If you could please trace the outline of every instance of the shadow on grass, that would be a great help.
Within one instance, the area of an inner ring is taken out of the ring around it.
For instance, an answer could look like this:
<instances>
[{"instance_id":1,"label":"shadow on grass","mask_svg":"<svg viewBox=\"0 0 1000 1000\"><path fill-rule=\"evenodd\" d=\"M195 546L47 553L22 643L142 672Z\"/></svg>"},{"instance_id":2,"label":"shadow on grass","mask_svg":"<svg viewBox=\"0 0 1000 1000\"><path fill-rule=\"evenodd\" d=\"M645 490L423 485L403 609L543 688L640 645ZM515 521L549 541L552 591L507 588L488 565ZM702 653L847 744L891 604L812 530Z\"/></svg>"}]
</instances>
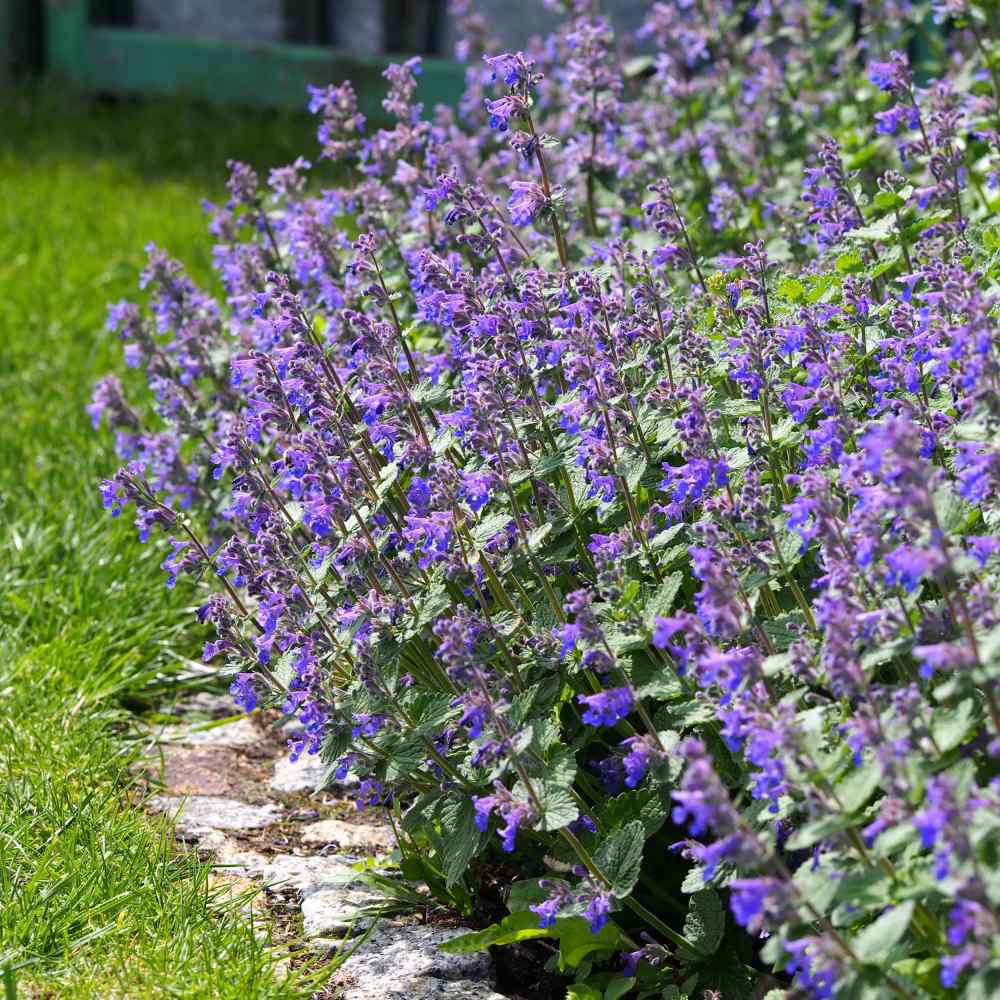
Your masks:
<instances>
[{"instance_id":1,"label":"shadow on grass","mask_svg":"<svg viewBox=\"0 0 1000 1000\"><path fill-rule=\"evenodd\" d=\"M153 99L103 96L51 85L24 84L0 90L0 119L5 123L0 138L0 153L11 155L27 166L43 167L57 161L74 161L84 166L98 160L112 161L151 180L175 177L198 181L216 194L225 180L227 159L238 159L251 164L265 175L268 168L290 162L301 154L317 161L316 120L306 111L307 95L303 93L303 111L294 112L253 108L229 108L180 99Z\"/></svg>"}]
</instances>

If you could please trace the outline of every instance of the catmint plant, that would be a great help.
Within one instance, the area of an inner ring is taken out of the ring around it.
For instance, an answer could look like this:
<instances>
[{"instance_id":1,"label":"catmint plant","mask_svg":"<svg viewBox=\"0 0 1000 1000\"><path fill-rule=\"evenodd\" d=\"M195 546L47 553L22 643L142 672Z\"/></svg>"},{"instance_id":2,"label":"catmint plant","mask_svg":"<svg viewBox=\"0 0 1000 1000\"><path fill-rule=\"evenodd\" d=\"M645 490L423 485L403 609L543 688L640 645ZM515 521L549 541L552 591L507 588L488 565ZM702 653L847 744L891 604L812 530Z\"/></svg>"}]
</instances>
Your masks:
<instances>
[{"instance_id":1,"label":"catmint plant","mask_svg":"<svg viewBox=\"0 0 1000 1000\"><path fill-rule=\"evenodd\" d=\"M1000 989L1000 588L1000 339L996 20L988 3L936 4L938 63L910 63L928 4L651 2L637 39L618 35L592 0L571 0L555 34L500 53L472 3L456 3L468 88L452 107L421 104L419 59L388 68L384 114L366 122L349 82L311 90L321 160L337 163L337 185L323 186L305 157L264 176L233 162L226 203L207 206L220 294L202 291L164 251L151 246L142 304L113 304L108 322L150 393L110 375L97 386L88 413L112 429L122 465L100 488L111 515L132 517L144 542L162 535L166 584L196 588L199 620L214 631L204 649L245 711L273 707L296 721L291 754L320 754L332 779L357 775L357 806L391 814L404 870L471 920L485 920L488 887L504 880L507 914L486 935L492 944L547 935L551 969L576 979L574 997L986 997ZM472 934L447 947L477 949L486 938Z\"/></svg>"}]
</instances>

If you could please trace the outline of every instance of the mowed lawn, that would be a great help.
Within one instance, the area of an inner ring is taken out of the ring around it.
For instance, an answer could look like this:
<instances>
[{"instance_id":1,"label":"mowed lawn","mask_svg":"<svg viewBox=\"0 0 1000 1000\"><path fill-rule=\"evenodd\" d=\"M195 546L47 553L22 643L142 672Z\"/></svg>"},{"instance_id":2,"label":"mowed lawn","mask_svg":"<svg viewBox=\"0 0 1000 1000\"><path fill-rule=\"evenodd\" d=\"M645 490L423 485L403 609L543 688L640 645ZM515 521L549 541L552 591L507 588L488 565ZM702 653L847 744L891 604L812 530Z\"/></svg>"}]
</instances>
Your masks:
<instances>
[{"instance_id":1,"label":"mowed lawn","mask_svg":"<svg viewBox=\"0 0 1000 1000\"><path fill-rule=\"evenodd\" d=\"M106 302L135 294L144 245L152 239L188 263L198 281L209 281L210 244L200 206L203 197L224 198L225 160L235 156L265 169L312 149L312 124L303 116L216 109L176 102L104 102L57 90L24 88L0 94L0 980L19 997L161 997L290 998L310 995L308 984L288 982L269 955L265 935L208 886L209 868L175 853L169 828L135 810L130 768L143 743L130 714L178 691L187 656L198 655L190 589L166 590L155 549L139 544L126 517L115 523L101 508L96 485L115 467L109 437L93 431L84 409L94 379L113 368L135 387L136 373L124 373L118 342L104 330Z\"/></svg>"}]
</instances>

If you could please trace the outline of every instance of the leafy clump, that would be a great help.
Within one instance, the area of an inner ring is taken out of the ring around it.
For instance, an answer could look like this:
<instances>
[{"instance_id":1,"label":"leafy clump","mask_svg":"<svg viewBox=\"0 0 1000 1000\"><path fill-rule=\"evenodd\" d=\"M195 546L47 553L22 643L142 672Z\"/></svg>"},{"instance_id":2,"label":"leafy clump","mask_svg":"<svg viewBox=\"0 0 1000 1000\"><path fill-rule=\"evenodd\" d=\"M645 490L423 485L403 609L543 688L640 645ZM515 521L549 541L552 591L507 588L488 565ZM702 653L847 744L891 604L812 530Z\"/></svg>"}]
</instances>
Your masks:
<instances>
[{"instance_id":1,"label":"leafy clump","mask_svg":"<svg viewBox=\"0 0 1000 1000\"><path fill-rule=\"evenodd\" d=\"M937 80L917 79L903 50L926 14L923 4L651 4L637 60L587 3L575 3L561 31L524 53L489 55L487 24L465 10L470 68L459 112L416 104L419 60L388 69L387 126L368 132L349 83L313 91L323 156L342 165L341 187L310 186L305 160L273 172L265 188L249 168L233 164L228 204L210 209L223 297L212 299L156 248L144 273L152 316L124 302L111 309L129 363L147 369L158 419L149 426L112 377L98 386L91 413L111 420L126 466L102 487L113 514L133 504L141 535L160 525L170 541L165 570L217 578L198 615L216 629L204 657L226 661L241 705L279 704L303 725L294 753L321 753L335 774L358 774L358 806L391 810L398 822L402 871L468 914L480 912L499 871L510 885L505 919L449 947L473 949L551 937L553 970L574 975L573 997L747 996L784 987L813 995L987 996L1000 970L997 941L1000 718L998 253L998 65L989 4L938 4Z\"/></svg>"}]
</instances>

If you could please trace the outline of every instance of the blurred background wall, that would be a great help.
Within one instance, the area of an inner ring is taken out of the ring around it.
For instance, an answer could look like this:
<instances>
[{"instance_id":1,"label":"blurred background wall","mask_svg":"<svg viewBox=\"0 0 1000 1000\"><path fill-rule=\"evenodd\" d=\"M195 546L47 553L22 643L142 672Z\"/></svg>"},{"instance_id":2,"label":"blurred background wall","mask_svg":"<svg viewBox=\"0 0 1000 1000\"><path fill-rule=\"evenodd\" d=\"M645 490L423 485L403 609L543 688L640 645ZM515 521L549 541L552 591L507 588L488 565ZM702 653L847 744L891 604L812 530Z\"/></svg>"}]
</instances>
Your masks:
<instances>
[{"instance_id":1,"label":"blurred background wall","mask_svg":"<svg viewBox=\"0 0 1000 1000\"><path fill-rule=\"evenodd\" d=\"M32 71L95 93L184 96L223 103L302 107L306 85L353 80L363 112L380 116L385 83L381 73L390 60L418 54L426 58L417 97L428 106L458 101L465 69L453 60L458 31L446 0L0 0L0 78ZM533 35L545 35L560 19L542 0L480 0L475 4L503 51L522 49ZM635 31L651 0L604 0L602 8L618 30Z\"/></svg>"}]
</instances>

